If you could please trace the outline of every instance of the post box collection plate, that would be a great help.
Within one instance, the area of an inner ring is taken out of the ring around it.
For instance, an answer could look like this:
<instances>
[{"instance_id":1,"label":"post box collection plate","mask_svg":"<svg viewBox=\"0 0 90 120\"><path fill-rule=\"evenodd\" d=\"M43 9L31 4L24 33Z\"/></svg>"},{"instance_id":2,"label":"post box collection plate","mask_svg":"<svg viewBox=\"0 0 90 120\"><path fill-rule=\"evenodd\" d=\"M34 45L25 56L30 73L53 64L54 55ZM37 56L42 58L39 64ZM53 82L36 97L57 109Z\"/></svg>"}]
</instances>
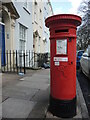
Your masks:
<instances>
[{"instance_id":1,"label":"post box collection plate","mask_svg":"<svg viewBox=\"0 0 90 120\"><path fill-rule=\"evenodd\" d=\"M67 39L62 39L64 40L56 40L56 54L62 54L66 55L67 53Z\"/></svg>"}]
</instances>

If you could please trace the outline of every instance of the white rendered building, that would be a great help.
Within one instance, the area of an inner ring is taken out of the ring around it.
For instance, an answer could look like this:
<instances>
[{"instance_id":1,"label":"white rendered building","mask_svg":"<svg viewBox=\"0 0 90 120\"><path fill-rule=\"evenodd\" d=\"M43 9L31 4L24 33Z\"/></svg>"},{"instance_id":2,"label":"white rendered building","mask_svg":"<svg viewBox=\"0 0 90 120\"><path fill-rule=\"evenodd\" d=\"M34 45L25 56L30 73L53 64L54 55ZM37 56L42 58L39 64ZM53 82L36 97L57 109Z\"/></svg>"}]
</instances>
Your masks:
<instances>
[{"instance_id":1,"label":"white rendered building","mask_svg":"<svg viewBox=\"0 0 90 120\"><path fill-rule=\"evenodd\" d=\"M46 0L45 2L41 0L37 1L39 0L33 0L33 4L32 8L33 7L32 11L33 17L33 21L32 19L33 23L32 21L33 27L33 48L35 53L43 53L48 52L50 51L49 46L49 32L48 28L45 27L45 19L50 16L53 15L53 12L51 4L49 0Z\"/></svg>"}]
</instances>

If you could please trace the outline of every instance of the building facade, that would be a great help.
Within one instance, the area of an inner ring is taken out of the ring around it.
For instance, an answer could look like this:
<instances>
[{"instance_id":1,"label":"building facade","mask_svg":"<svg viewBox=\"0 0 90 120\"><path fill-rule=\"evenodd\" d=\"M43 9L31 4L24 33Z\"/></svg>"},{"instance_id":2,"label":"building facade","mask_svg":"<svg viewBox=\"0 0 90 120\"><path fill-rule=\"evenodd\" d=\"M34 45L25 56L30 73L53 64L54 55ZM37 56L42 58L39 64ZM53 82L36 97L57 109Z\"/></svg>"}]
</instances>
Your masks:
<instances>
[{"instance_id":1,"label":"building facade","mask_svg":"<svg viewBox=\"0 0 90 120\"><path fill-rule=\"evenodd\" d=\"M9 0L9 2L5 1L6 2L2 2L2 7L0 7L0 11L2 11L2 16L0 13L1 18L1 22L4 24L5 28L5 48L4 46L5 51L9 50L14 51L12 50L16 51L17 50L23 52L21 51L25 51L25 53L27 57L25 59L28 59L30 55L26 53L26 51L33 51L36 53L43 53L50 52L50 49L49 32L48 28L45 27L45 19L50 16L53 15L53 12L51 4L49 0L46 0L45 2L41 0L34 0L30 1L26 0L21 1L21 2L17 0ZM27 66L28 68L28 66L31 61L31 59L27 60L26 60ZM18 59L21 64L23 60L22 60L19 55ZM14 58L13 60L13 55L11 58L12 63L13 65ZM7 59L6 56L4 57L5 61ZM33 57L33 55L30 56ZM33 58L32 61L33 63ZM3 64L5 64L6 62Z\"/></svg>"},{"instance_id":2,"label":"building facade","mask_svg":"<svg viewBox=\"0 0 90 120\"><path fill-rule=\"evenodd\" d=\"M48 52L49 50L49 32L48 28L45 27L45 19L50 16L54 14L53 13L52 7L49 0L45 1L45 2L41 0L41 1L38 2L38 0L33 0L29 2L28 0L23 0L25 1L18 2L18 0L14 0L12 3L12 0L8 1L10 2L6 2L2 3L2 9L3 13L2 18L2 23L6 24L5 25L5 45L6 43L5 49L8 50L35 50L33 51L37 53L41 53Z\"/></svg>"},{"instance_id":3,"label":"building facade","mask_svg":"<svg viewBox=\"0 0 90 120\"><path fill-rule=\"evenodd\" d=\"M5 66L6 64L5 57L6 59L5 52L5 51L9 50L13 50L15 35L14 37L15 33L14 34L15 30L15 22L17 18L18 20L19 16L19 15L14 5L10 0L10 2L2 1L0 5L0 69L1 67L1 66Z\"/></svg>"},{"instance_id":4,"label":"building facade","mask_svg":"<svg viewBox=\"0 0 90 120\"><path fill-rule=\"evenodd\" d=\"M1 7L2 11L2 17L1 21L5 26L5 50L13 50L14 45L15 33L15 23L17 18L18 20L19 16L19 15L13 3L11 2L7 3L9 2L2 2L2 9Z\"/></svg>"},{"instance_id":5,"label":"building facade","mask_svg":"<svg viewBox=\"0 0 90 120\"><path fill-rule=\"evenodd\" d=\"M45 2L41 0L41 1L38 2L38 0L33 0L32 5L33 3L32 7L32 11L33 17L32 16L33 31L33 48L35 53L43 53L48 52L50 51L49 47L50 49L49 44L50 46L49 41L49 32L48 28L45 27L45 19L50 16L53 15L53 12L51 4L49 0L45 1Z\"/></svg>"},{"instance_id":6,"label":"building facade","mask_svg":"<svg viewBox=\"0 0 90 120\"><path fill-rule=\"evenodd\" d=\"M14 4L16 9L17 9L18 12L20 16L20 18L16 20L15 27L15 40L14 49L21 50L33 50L33 36L32 32L33 34L32 23L32 2L29 2L26 0L19 2L17 1L19 0L15 0Z\"/></svg>"},{"instance_id":7,"label":"building facade","mask_svg":"<svg viewBox=\"0 0 90 120\"><path fill-rule=\"evenodd\" d=\"M45 25L45 19L48 17L52 16L54 14L53 11L52 6L50 2L50 0L47 0L47 2L44 2L43 7L43 46L42 44L43 48L42 46L43 52L44 52L48 53L46 52L50 53L50 39L49 41L50 34L49 30Z\"/></svg>"}]
</instances>

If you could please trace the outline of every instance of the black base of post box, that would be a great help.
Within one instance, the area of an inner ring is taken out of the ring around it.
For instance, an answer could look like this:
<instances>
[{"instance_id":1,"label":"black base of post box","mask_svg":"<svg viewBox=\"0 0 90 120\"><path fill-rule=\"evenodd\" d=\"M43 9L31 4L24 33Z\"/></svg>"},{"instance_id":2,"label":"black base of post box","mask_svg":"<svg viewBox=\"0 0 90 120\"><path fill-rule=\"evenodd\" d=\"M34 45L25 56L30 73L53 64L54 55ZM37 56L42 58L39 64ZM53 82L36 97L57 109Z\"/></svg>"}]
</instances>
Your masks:
<instances>
[{"instance_id":1,"label":"black base of post box","mask_svg":"<svg viewBox=\"0 0 90 120\"><path fill-rule=\"evenodd\" d=\"M71 118L75 116L76 114L76 97L71 100L62 100L56 99L51 96L50 97L50 102L49 109L48 110L55 116L63 118Z\"/></svg>"}]
</instances>

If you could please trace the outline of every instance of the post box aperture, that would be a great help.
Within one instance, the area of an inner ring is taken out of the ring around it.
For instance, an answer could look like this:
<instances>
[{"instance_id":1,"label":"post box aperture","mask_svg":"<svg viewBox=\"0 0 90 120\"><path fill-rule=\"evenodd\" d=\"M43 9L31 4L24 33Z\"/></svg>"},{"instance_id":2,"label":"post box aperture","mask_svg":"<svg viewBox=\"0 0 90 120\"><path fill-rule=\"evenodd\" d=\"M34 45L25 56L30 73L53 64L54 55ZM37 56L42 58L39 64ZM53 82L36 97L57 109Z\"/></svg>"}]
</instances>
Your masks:
<instances>
[{"instance_id":1,"label":"post box aperture","mask_svg":"<svg viewBox=\"0 0 90 120\"><path fill-rule=\"evenodd\" d=\"M76 15L66 14L61 14L59 15L55 15L48 18L47 18L45 22L50 31L50 57L51 55L50 62L50 100L49 111L55 115L61 117L72 117L76 115L76 29L81 23L81 19L80 17Z\"/></svg>"}]
</instances>

